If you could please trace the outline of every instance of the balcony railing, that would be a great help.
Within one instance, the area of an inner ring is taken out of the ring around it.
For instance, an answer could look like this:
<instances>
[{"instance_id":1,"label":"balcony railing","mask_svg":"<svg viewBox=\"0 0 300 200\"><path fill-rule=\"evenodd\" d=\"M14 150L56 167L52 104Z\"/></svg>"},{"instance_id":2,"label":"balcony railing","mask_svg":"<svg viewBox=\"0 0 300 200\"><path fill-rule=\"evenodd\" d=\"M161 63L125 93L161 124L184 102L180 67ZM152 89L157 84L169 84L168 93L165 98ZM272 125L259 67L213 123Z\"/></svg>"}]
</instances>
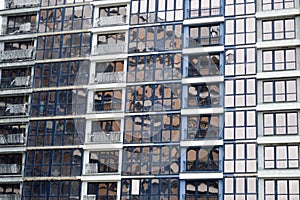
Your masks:
<instances>
[{"instance_id":1,"label":"balcony railing","mask_svg":"<svg viewBox=\"0 0 300 200\"><path fill-rule=\"evenodd\" d=\"M39 5L40 4L40 0L6 0L5 3L7 9L12 8L16 8L31 7L35 7Z\"/></svg>"},{"instance_id":2,"label":"balcony railing","mask_svg":"<svg viewBox=\"0 0 300 200\"><path fill-rule=\"evenodd\" d=\"M97 27L101 27L117 25L121 25L126 23L125 20L126 20L126 16L120 15L116 15L118 16L114 16L100 17L101 18L97 19L96 24Z\"/></svg>"},{"instance_id":3,"label":"balcony railing","mask_svg":"<svg viewBox=\"0 0 300 200\"><path fill-rule=\"evenodd\" d=\"M186 170L185 168L184 172L199 172L204 171L202 172L211 171L219 171L219 160L211 160L207 161L202 161L204 162L196 161L184 161L184 165L186 166Z\"/></svg>"},{"instance_id":4,"label":"balcony railing","mask_svg":"<svg viewBox=\"0 0 300 200\"><path fill-rule=\"evenodd\" d=\"M22 133L20 134L10 134L6 136L2 134L1 136L0 134L0 144L24 144L24 137Z\"/></svg>"},{"instance_id":5,"label":"balcony railing","mask_svg":"<svg viewBox=\"0 0 300 200\"><path fill-rule=\"evenodd\" d=\"M124 43L118 43L114 44L106 44L98 45L94 47L93 55L102 55L113 54L126 53L126 44Z\"/></svg>"},{"instance_id":6,"label":"balcony railing","mask_svg":"<svg viewBox=\"0 0 300 200\"><path fill-rule=\"evenodd\" d=\"M96 195L84 195L84 200L96 200Z\"/></svg>"},{"instance_id":7,"label":"balcony railing","mask_svg":"<svg viewBox=\"0 0 300 200\"><path fill-rule=\"evenodd\" d=\"M95 77L95 83L112 83L125 82L125 73L123 72L113 72L109 73L97 73Z\"/></svg>"},{"instance_id":8,"label":"balcony railing","mask_svg":"<svg viewBox=\"0 0 300 200\"><path fill-rule=\"evenodd\" d=\"M217 16L221 15L221 7L216 7L214 8L209 8L195 9L189 10L190 14L190 18L197 17L204 17Z\"/></svg>"},{"instance_id":9,"label":"balcony railing","mask_svg":"<svg viewBox=\"0 0 300 200\"><path fill-rule=\"evenodd\" d=\"M20 200L21 199L21 195L19 194L0 194L0 200Z\"/></svg>"},{"instance_id":10,"label":"balcony railing","mask_svg":"<svg viewBox=\"0 0 300 200\"><path fill-rule=\"evenodd\" d=\"M93 133L89 135L89 142L94 143L116 143L120 142L120 132L93 132Z\"/></svg>"},{"instance_id":11,"label":"balcony railing","mask_svg":"<svg viewBox=\"0 0 300 200\"><path fill-rule=\"evenodd\" d=\"M5 25L2 26L2 28L1 35L5 35L7 34L11 35L18 34L31 33L35 33L36 31L36 24L32 24L29 22L21 24L20 25L18 28L17 26L13 27L8 27Z\"/></svg>"},{"instance_id":12,"label":"balcony railing","mask_svg":"<svg viewBox=\"0 0 300 200\"><path fill-rule=\"evenodd\" d=\"M14 174L18 173L19 169L18 171L18 165L16 164L0 164L0 174Z\"/></svg>"},{"instance_id":13,"label":"balcony railing","mask_svg":"<svg viewBox=\"0 0 300 200\"><path fill-rule=\"evenodd\" d=\"M91 174L98 173L98 164L96 163L89 163L87 164L86 165L86 169L85 173L87 174Z\"/></svg>"},{"instance_id":14,"label":"balcony railing","mask_svg":"<svg viewBox=\"0 0 300 200\"><path fill-rule=\"evenodd\" d=\"M26 59L33 59L33 58L35 54L33 49L27 49L25 50L12 50L4 51L0 51L0 61L13 60L17 59L21 60Z\"/></svg>"},{"instance_id":15,"label":"balcony railing","mask_svg":"<svg viewBox=\"0 0 300 200\"><path fill-rule=\"evenodd\" d=\"M187 103L187 107L185 108L203 108L212 107L216 107L220 106L220 97L216 96L213 96L205 98L195 97L186 97L185 100Z\"/></svg>"},{"instance_id":16,"label":"balcony railing","mask_svg":"<svg viewBox=\"0 0 300 200\"><path fill-rule=\"evenodd\" d=\"M214 36L208 37L208 36L206 37L202 37L198 39L195 39L189 38L189 48L194 48L204 46L216 45L220 45L221 44L220 39L222 37L218 36Z\"/></svg>"},{"instance_id":17,"label":"balcony railing","mask_svg":"<svg viewBox=\"0 0 300 200\"><path fill-rule=\"evenodd\" d=\"M1 78L1 88L7 88L20 87L25 86L23 87L30 86L31 84L31 76L21 76L19 77L14 77L16 78L9 77Z\"/></svg>"},{"instance_id":18,"label":"balcony railing","mask_svg":"<svg viewBox=\"0 0 300 200\"><path fill-rule=\"evenodd\" d=\"M10 114L26 114L27 112L27 105L25 104L7 104L7 106L5 112L8 112Z\"/></svg>"}]
</instances>

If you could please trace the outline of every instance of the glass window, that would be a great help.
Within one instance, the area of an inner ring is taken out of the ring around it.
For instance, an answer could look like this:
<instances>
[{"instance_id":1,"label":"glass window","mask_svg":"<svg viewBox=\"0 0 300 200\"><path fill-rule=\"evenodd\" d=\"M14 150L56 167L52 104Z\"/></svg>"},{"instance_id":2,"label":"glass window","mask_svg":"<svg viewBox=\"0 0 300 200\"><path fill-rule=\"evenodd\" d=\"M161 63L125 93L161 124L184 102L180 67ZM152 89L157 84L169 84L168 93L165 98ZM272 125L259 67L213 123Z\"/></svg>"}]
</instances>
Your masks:
<instances>
[{"instance_id":1,"label":"glass window","mask_svg":"<svg viewBox=\"0 0 300 200\"><path fill-rule=\"evenodd\" d=\"M255 14L255 0L225 0L225 16L233 16L244 15Z\"/></svg>"},{"instance_id":2,"label":"glass window","mask_svg":"<svg viewBox=\"0 0 300 200\"><path fill-rule=\"evenodd\" d=\"M198 84L190 84L188 87L188 97L185 97L187 102L187 107L192 108L197 107L195 108L205 107L220 106L220 96L219 83L207 83L209 84L204 83L200 83Z\"/></svg>"},{"instance_id":3,"label":"glass window","mask_svg":"<svg viewBox=\"0 0 300 200\"><path fill-rule=\"evenodd\" d=\"M164 142L162 143L175 142L179 142L180 138L180 114L158 114L154 115L143 115L131 117L125 117L125 128L124 143L131 143L135 144L144 143L157 143Z\"/></svg>"},{"instance_id":4,"label":"glass window","mask_svg":"<svg viewBox=\"0 0 300 200\"><path fill-rule=\"evenodd\" d=\"M124 147L123 154L122 175L156 175L179 174L180 168L179 162L180 150L179 146L170 145L166 146L154 146L132 147Z\"/></svg>"},{"instance_id":5,"label":"glass window","mask_svg":"<svg viewBox=\"0 0 300 200\"><path fill-rule=\"evenodd\" d=\"M296 34L295 25L295 19L281 19L283 20L264 21L262 23L262 27L263 41L276 40L287 39L291 39L295 38Z\"/></svg>"},{"instance_id":6,"label":"glass window","mask_svg":"<svg viewBox=\"0 0 300 200\"><path fill-rule=\"evenodd\" d=\"M264 129L263 134L267 136L268 135L294 135L298 134L298 114L295 112L282 113L284 112L280 113L264 113L263 116L263 127Z\"/></svg>"},{"instance_id":7,"label":"glass window","mask_svg":"<svg viewBox=\"0 0 300 200\"><path fill-rule=\"evenodd\" d=\"M212 76L216 76L220 75L220 54L210 54L208 55L192 55L188 56L189 65L188 72L188 77L193 77Z\"/></svg>"},{"instance_id":8,"label":"glass window","mask_svg":"<svg viewBox=\"0 0 300 200\"><path fill-rule=\"evenodd\" d=\"M21 153L7 154L2 154L4 153L0 154L0 167L1 165L0 175L6 175L10 176L14 174L14 175L19 174L22 172L22 164L23 156Z\"/></svg>"},{"instance_id":9,"label":"glass window","mask_svg":"<svg viewBox=\"0 0 300 200\"><path fill-rule=\"evenodd\" d=\"M224 200L228 200L237 199L235 200L243 199L247 199L256 200L257 198L258 191L257 186L258 185L256 177L225 177L224 180Z\"/></svg>"},{"instance_id":10,"label":"glass window","mask_svg":"<svg viewBox=\"0 0 300 200\"><path fill-rule=\"evenodd\" d=\"M118 172L119 155L119 151L91 151L89 154L89 164L96 164L97 168L96 173L114 173Z\"/></svg>"},{"instance_id":11,"label":"glass window","mask_svg":"<svg viewBox=\"0 0 300 200\"><path fill-rule=\"evenodd\" d=\"M181 85L176 83L171 84L147 84L140 86L128 86L127 89L126 112L144 112L159 111L176 110L180 110L181 106Z\"/></svg>"},{"instance_id":12,"label":"glass window","mask_svg":"<svg viewBox=\"0 0 300 200\"><path fill-rule=\"evenodd\" d=\"M25 177L57 177L76 176L80 176L82 167L82 153L83 155L82 149L58 149L54 150L27 150L26 154Z\"/></svg>"},{"instance_id":13,"label":"glass window","mask_svg":"<svg viewBox=\"0 0 300 200\"><path fill-rule=\"evenodd\" d=\"M251 18L234 19L230 19L225 21L225 34L226 32L225 39L225 45L228 46L236 45L253 44L256 42L256 19L251 17Z\"/></svg>"},{"instance_id":14,"label":"glass window","mask_svg":"<svg viewBox=\"0 0 300 200\"><path fill-rule=\"evenodd\" d=\"M103 120L99 121L92 121L92 132L89 136L89 141L87 142L104 143L111 143L120 142L120 138L121 132L120 133L121 121L119 120Z\"/></svg>"},{"instance_id":15,"label":"glass window","mask_svg":"<svg viewBox=\"0 0 300 200\"><path fill-rule=\"evenodd\" d=\"M104 111L121 110L122 102L122 90L109 90L105 91L96 91L94 94L94 100L93 111L99 112L99 111L103 112Z\"/></svg>"},{"instance_id":16,"label":"glass window","mask_svg":"<svg viewBox=\"0 0 300 200\"><path fill-rule=\"evenodd\" d=\"M297 85L296 80L284 80L280 81L267 81L263 82L263 101L264 103L273 102L292 102L297 101Z\"/></svg>"},{"instance_id":17,"label":"glass window","mask_svg":"<svg viewBox=\"0 0 300 200\"><path fill-rule=\"evenodd\" d=\"M299 146L293 145L285 146L279 145L281 146L265 146L264 149L264 168L267 169L291 169L293 168L298 169L299 167Z\"/></svg>"},{"instance_id":18,"label":"glass window","mask_svg":"<svg viewBox=\"0 0 300 200\"><path fill-rule=\"evenodd\" d=\"M1 88L8 88L25 87L29 87L31 84L31 68L27 67L29 68L24 68L6 69L2 69L1 74Z\"/></svg>"},{"instance_id":19,"label":"glass window","mask_svg":"<svg viewBox=\"0 0 300 200\"><path fill-rule=\"evenodd\" d=\"M17 34L32 33L36 32L36 15L24 15L20 16L8 16L7 21L7 28L6 33L9 34Z\"/></svg>"},{"instance_id":20,"label":"glass window","mask_svg":"<svg viewBox=\"0 0 300 200\"><path fill-rule=\"evenodd\" d=\"M253 173L257 171L257 161L256 144L252 144L250 143L245 144L239 143L241 144L225 144L225 152L224 169L224 173Z\"/></svg>"},{"instance_id":21,"label":"glass window","mask_svg":"<svg viewBox=\"0 0 300 200\"><path fill-rule=\"evenodd\" d=\"M85 123L84 119L61 119L59 120L47 120L31 121L29 131L27 138L27 146L59 146L78 145L82 145L84 142Z\"/></svg>"},{"instance_id":22,"label":"glass window","mask_svg":"<svg viewBox=\"0 0 300 200\"><path fill-rule=\"evenodd\" d=\"M226 111L225 114L225 121L224 136L224 140L235 140L256 139L257 135L257 115L255 111L254 111L248 110L250 111Z\"/></svg>"},{"instance_id":23,"label":"glass window","mask_svg":"<svg viewBox=\"0 0 300 200\"><path fill-rule=\"evenodd\" d=\"M27 95L24 95L20 96L14 96L0 97L0 116L13 116L28 115L29 96Z\"/></svg>"},{"instance_id":24,"label":"glass window","mask_svg":"<svg viewBox=\"0 0 300 200\"><path fill-rule=\"evenodd\" d=\"M132 82L157 81L181 79L182 75L182 54L171 54L163 54L155 55L139 56L129 57L128 60L127 79L128 82Z\"/></svg>"},{"instance_id":25,"label":"glass window","mask_svg":"<svg viewBox=\"0 0 300 200\"><path fill-rule=\"evenodd\" d=\"M217 139L219 138L219 130L220 130L219 126L220 122L219 115L218 115L202 114L204 115L192 116L188 116L187 118L188 122L187 127L187 135L185 139L191 140L200 139L208 139L212 138Z\"/></svg>"},{"instance_id":26,"label":"glass window","mask_svg":"<svg viewBox=\"0 0 300 200\"><path fill-rule=\"evenodd\" d=\"M295 70L296 68L296 49L284 49L280 50L267 50L262 52L263 54L263 71L272 71L291 70Z\"/></svg>"},{"instance_id":27,"label":"glass window","mask_svg":"<svg viewBox=\"0 0 300 200\"><path fill-rule=\"evenodd\" d=\"M189 27L189 39L190 39L188 48L189 47L191 48L195 47L208 46L215 45L219 45L221 44L220 25L216 24L216 25L205 26Z\"/></svg>"},{"instance_id":28,"label":"glass window","mask_svg":"<svg viewBox=\"0 0 300 200\"><path fill-rule=\"evenodd\" d=\"M5 51L20 50L33 50L35 48L34 45L34 40L30 40L26 41L22 41L10 42L5 42L4 45L4 49ZM33 58L33 52L32 55L30 58Z\"/></svg>"},{"instance_id":29,"label":"glass window","mask_svg":"<svg viewBox=\"0 0 300 200\"><path fill-rule=\"evenodd\" d=\"M256 74L256 55L257 49L253 47L250 47L246 48L237 48L229 49L226 51L225 66L225 76L235 76L252 75Z\"/></svg>"},{"instance_id":30,"label":"glass window","mask_svg":"<svg viewBox=\"0 0 300 200\"><path fill-rule=\"evenodd\" d=\"M256 104L256 79L246 79L226 80L225 83L225 107L240 107L255 106Z\"/></svg>"},{"instance_id":31,"label":"glass window","mask_svg":"<svg viewBox=\"0 0 300 200\"><path fill-rule=\"evenodd\" d=\"M180 186L178 178L144 178L142 179L122 179L121 184L121 193L122 199L149 199L151 198L156 200L159 199L178 199L179 197Z\"/></svg>"},{"instance_id":32,"label":"glass window","mask_svg":"<svg viewBox=\"0 0 300 200\"><path fill-rule=\"evenodd\" d=\"M205 146L201 147L188 147L187 152L186 171L218 171L219 169L219 147L213 146Z\"/></svg>"},{"instance_id":33,"label":"glass window","mask_svg":"<svg viewBox=\"0 0 300 200\"><path fill-rule=\"evenodd\" d=\"M186 181L186 196L185 194L186 199L219 199L219 185L218 180L198 180L194 181Z\"/></svg>"},{"instance_id":34,"label":"glass window","mask_svg":"<svg viewBox=\"0 0 300 200\"><path fill-rule=\"evenodd\" d=\"M95 75L94 79L95 83L107 83L124 82L125 80L124 65L124 61L114 61L110 62L96 63Z\"/></svg>"},{"instance_id":35,"label":"glass window","mask_svg":"<svg viewBox=\"0 0 300 200\"><path fill-rule=\"evenodd\" d=\"M22 124L4 125L0 125L0 145L13 144L11 145L22 144L24 143L24 139L27 128L27 124L25 123L26 124Z\"/></svg>"},{"instance_id":36,"label":"glass window","mask_svg":"<svg viewBox=\"0 0 300 200\"><path fill-rule=\"evenodd\" d=\"M294 0L262 0L262 10L278 10L283 9L294 8L295 6L295 4Z\"/></svg>"},{"instance_id":37,"label":"glass window","mask_svg":"<svg viewBox=\"0 0 300 200\"><path fill-rule=\"evenodd\" d=\"M7 197L8 198L15 198L14 195L19 195L21 193L20 190L20 185L19 183L13 184L7 184L4 183L0 184L0 192L1 190L0 194L2 197L2 195Z\"/></svg>"},{"instance_id":38,"label":"glass window","mask_svg":"<svg viewBox=\"0 0 300 200\"><path fill-rule=\"evenodd\" d=\"M220 0L190 0L190 7L189 12L190 18L198 17L202 17L217 16L221 15L221 11Z\"/></svg>"},{"instance_id":39,"label":"glass window","mask_svg":"<svg viewBox=\"0 0 300 200\"><path fill-rule=\"evenodd\" d=\"M287 180L277 179L279 180L265 180L264 183L264 194L265 200L272 199L294 199L292 198L298 199L300 195L299 188L300 188L299 179Z\"/></svg>"},{"instance_id":40,"label":"glass window","mask_svg":"<svg viewBox=\"0 0 300 200\"><path fill-rule=\"evenodd\" d=\"M87 194L90 195L95 195L96 197L96 199L106 199L113 200L117 199L117 182L98 182L94 183L88 183L88 189Z\"/></svg>"}]
</instances>

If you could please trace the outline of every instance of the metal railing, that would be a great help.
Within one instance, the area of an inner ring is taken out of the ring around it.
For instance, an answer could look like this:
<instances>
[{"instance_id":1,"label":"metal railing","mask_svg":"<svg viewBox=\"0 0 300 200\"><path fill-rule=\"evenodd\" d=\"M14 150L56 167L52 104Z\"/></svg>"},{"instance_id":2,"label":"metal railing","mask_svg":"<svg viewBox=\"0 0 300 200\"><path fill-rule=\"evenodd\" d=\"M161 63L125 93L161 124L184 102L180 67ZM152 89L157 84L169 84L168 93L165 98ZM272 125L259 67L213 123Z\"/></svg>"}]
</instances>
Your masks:
<instances>
[{"instance_id":1,"label":"metal railing","mask_svg":"<svg viewBox=\"0 0 300 200\"><path fill-rule=\"evenodd\" d=\"M105 16L104 18L104 16L97 19L96 20L96 27L102 27L116 25L121 25L126 23L126 16L120 15L116 15L118 16Z\"/></svg>"},{"instance_id":2,"label":"metal railing","mask_svg":"<svg viewBox=\"0 0 300 200\"><path fill-rule=\"evenodd\" d=\"M40 0L6 0L5 3L7 9L11 8L15 8L30 7L34 7L39 5L40 4Z\"/></svg>"},{"instance_id":3,"label":"metal railing","mask_svg":"<svg viewBox=\"0 0 300 200\"><path fill-rule=\"evenodd\" d=\"M96 163L90 163L86 164L85 174L86 173L87 174L91 174L98 173L98 164Z\"/></svg>"},{"instance_id":4,"label":"metal railing","mask_svg":"<svg viewBox=\"0 0 300 200\"><path fill-rule=\"evenodd\" d=\"M217 16L221 15L221 7L213 7L215 8L210 8L194 9L188 10L190 14L189 18L198 17L204 17Z\"/></svg>"},{"instance_id":5,"label":"metal railing","mask_svg":"<svg viewBox=\"0 0 300 200\"><path fill-rule=\"evenodd\" d=\"M92 111L97 113L102 112L110 112L121 111L122 107L122 102L119 102L122 100L116 100L114 101L106 101L98 103L95 100L95 103L90 103L90 105L92 109Z\"/></svg>"},{"instance_id":6,"label":"metal railing","mask_svg":"<svg viewBox=\"0 0 300 200\"><path fill-rule=\"evenodd\" d=\"M96 200L96 195L84 195L84 200Z\"/></svg>"},{"instance_id":7,"label":"metal railing","mask_svg":"<svg viewBox=\"0 0 300 200\"><path fill-rule=\"evenodd\" d=\"M189 40L188 44L189 44L188 48L194 48L204 46L215 45L219 45L221 44L220 40L221 36L210 36L205 37L199 37L201 38L194 40L196 39L191 38L187 39Z\"/></svg>"},{"instance_id":8,"label":"metal railing","mask_svg":"<svg viewBox=\"0 0 300 200\"><path fill-rule=\"evenodd\" d=\"M94 143L116 143L120 142L120 137L121 133L119 132L93 132L93 133L89 135L89 142Z\"/></svg>"},{"instance_id":9,"label":"metal railing","mask_svg":"<svg viewBox=\"0 0 300 200\"><path fill-rule=\"evenodd\" d=\"M31 76L22 76L18 77L14 77L16 78L11 77L7 77L3 78L2 76L1 80L1 88L7 88L20 87L25 86L23 87L30 86L31 84Z\"/></svg>"},{"instance_id":10,"label":"metal railing","mask_svg":"<svg viewBox=\"0 0 300 200\"><path fill-rule=\"evenodd\" d=\"M23 114L27 113L27 105L25 104L7 104L7 106L5 112L7 112L11 114Z\"/></svg>"},{"instance_id":11,"label":"metal railing","mask_svg":"<svg viewBox=\"0 0 300 200\"><path fill-rule=\"evenodd\" d=\"M18 170L19 172L18 165L16 164L0 164L0 174L15 174L19 173Z\"/></svg>"},{"instance_id":12,"label":"metal railing","mask_svg":"<svg viewBox=\"0 0 300 200\"><path fill-rule=\"evenodd\" d=\"M35 51L32 49L28 49L24 50L12 50L4 51L0 51L0 61L3 60L7 60L24 59L33 59L35 54Z\"/></svg>"},{"instance_id":13,"label":"metal railing","mask_svg":"<svg viewBox=\"0 0 300 200\"><path fill-rule=\"evenodd\" d=\"M19 194L0 194L0 200L20 200L21 199L21 195Z\"/></svg>"},{"instance_id":14,"label":"metal railing","mask_svg":"<svg viewBox=\"0 0 300 200\"><path fill-rule=\"evenodd\" d=\"M197 161L184 161L185 168L184 172L199 172L203 171L204 172L211 171L216 172L220 171L219 166L219 164L220 160L210 160L206 161L201 161L203 162Z\"/></svg>"},{"instance_id":15,"label":"metal railing","mask_svg":"<svg viewBox=\"0 0 300 200\"><path fill-rule=\"evenodd\" d=\"M93 55L104 55L111 54L126 53L126 43L116 43L114 44L104 44L98 45L94 47Z\"/></svg>"},{"instance_id":16,"label":"metal railing","mask_svg":"<svg viewBox=\"0 0 300 200\"><path fill-rule=\"evenodd\" d=\"M20 24L20 26L11 27L3 26L2 29L2 33L0 34L4 35L8 34L11 35L18 34L31 33L35 33L37 31L36 28L36 24L31 24L31 22L25 22L27 23Z\"/></svg>"},{"instance_id":17,"label":"metal railing","mask_svg":"<svg viewBox=\"0 0 300 200\"><path fill-rule=\"evenodd\" d=\"M125 73L123 72L109 72L107 73L97 73L95 77L95 82L98 83L112 83L125 82Z\"/></svg>"},{"instance_id":18,"label":"metal railing","mask_svg":"<svg viewBox=\"0 0 300 200\"><path fill-rule=\"evenodd\" d=\"M0 134L0 144L24 144L24 137L22 133L20 134L12 134L6 135L6 136L2 134L1 136Z\"/></svg>"}]
</instances>

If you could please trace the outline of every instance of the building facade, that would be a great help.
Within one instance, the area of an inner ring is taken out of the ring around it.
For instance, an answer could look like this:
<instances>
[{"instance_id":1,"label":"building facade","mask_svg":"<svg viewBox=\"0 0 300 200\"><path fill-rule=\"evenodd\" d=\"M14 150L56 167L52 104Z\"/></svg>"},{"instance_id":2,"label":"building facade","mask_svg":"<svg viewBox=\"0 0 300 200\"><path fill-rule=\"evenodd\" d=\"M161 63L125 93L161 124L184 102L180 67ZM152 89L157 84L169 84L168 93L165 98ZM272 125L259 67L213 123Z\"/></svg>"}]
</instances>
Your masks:
<instances>
[{"instance_id":1,"label":"building facade","mask_svg":"<svg viewBox=\"0 0 300 200\"><path fill-rule=\"evenodd\" d=\"M81 199L86 200L142 199L153 200L300 200L299 147L300 143L299 128L300 94L298 88L300 84L300 0L1 0L0 7L0 133L0 199L49 200Z\"/></svg>"}]
</instances>

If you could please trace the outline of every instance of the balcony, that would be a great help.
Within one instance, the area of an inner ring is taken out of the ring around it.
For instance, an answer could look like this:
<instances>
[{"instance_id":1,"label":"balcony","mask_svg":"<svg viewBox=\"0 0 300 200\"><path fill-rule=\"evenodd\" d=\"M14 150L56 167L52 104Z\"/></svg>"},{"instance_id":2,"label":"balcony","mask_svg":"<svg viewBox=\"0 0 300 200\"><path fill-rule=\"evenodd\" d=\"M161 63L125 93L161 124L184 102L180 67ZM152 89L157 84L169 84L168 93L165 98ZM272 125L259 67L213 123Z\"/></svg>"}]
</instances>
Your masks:
<instances>
[{"instance_id":1,"label":"balcony","mask_svg":"<svg viewBox=\"0 0 300 200\"><path fill-rule=\"evenodd\" d=\"M103 44L95 46L92 55L102 55L113 54L126 53L126 43L117 43L113 44Z\"/></svg>"},{"instance_id":2,"label":"balcony","mask_svg":"<svg viewBox=\"0 0 300 200\"><path fill-rule=\"evenodd\" d=\"M95 83L112 83L125 82L125 73L123 72L111 72L109 73L97 73L94 80L95 80Z\"/></svg>"},{"instance_id":3,"label":"balcony","mask_svg":"<svg viewBox=\"0 0 300 200\"><path fill-rule=\"evenodd\" d=\"M98 173L98 164L96 163L89 163L87 164L86 165L85 174L93 174Z\"/></svg>"},{"instance_id":4,"label":"balcony","mask_svg":"<svg viewBox=\"0 0 300 200\"><path fill-rule=\"evenodd\" d=\"M19 194L0 194L0 200L17 200L21 199L21 195Z\"/></svg>"},{"instance_id":5,"label":"balcony","mask_svg":"<svg viewBox=\"0 0 300 200\"><path fill-rule=\"evenodd\" d=\"M2 26L1 36L2 35L13 35L29 33L35 33L36 31L36 25L34 24L32 24L29 22L21 24L20 25L19 27L8 27L5 25Z\"/></svg>"},{"instance_id":6,"label":"balcony","mask_svg":"<svg viewBox=\"0 0 300 200\"><path fill-rule=\"evenodd\" d=\"M16 164L0 164L0 174L15 174L19 173L18 165Z\"/></svg>"},{"instance_id":7,"label":"balcony","mask_svg":"<svg viewBox=\"0 0 300 200\"><path fill-rule=\"evenodd\" d=\"M35 54L33 49L27 49L25 50L14 50L4 51L0 51L0 61L7 61L14 60L18 60L33 59Z\"/></svg>"},{"instance_id":8,"label":"balcony","mask_svg":"<svg viewBox=\"0 0 300 200\"><path fill-rule=\"evenodd\" d=\"M1 78L1 88L6 88L23 87L27 87L31 85L31 76L22 76L13 78L11 77Z\"/></svg>"},{"instance_id":9,"label":"balcony","mask_svg":"<svg viewBox=\"0 0 300 200\"><path fill-rule=\"evenodd\" d=\"M7 104L7 108L6 106L5 112L8 112L10 114L26 114L27 112L27 108L26 104Z\"/></svg>"},{"instance_id":10,"label":"balcony","mask_svg":"<svg viewBox=\"0 0 300 200\"><path fill-rule=\"evenodd\" d=\"M40 2L40 0L5 0L6 9L16 8L33 7L39 6Z\"/></svg>"},{"instance_id":11,"label":"balcony","mask_svg":"<svg viewBox=\"0 0 300 200\"><path fill-rule=\"evenodd\" d=\"M0 145L3 144L24 144L24 138L23 134L10 134L6 136L4 135L0 135Z\"/></svg>"},{"instance_id":12,"label":"balcony","mask_svg":"<svg viewBox=\"0 0 300 200\"><path fill-rule=\"evenodd\" d=\"M104 27L109 26L122 25L126 23L126 16L120 15L116 15L118 16L114 16L100 17L100 18L96 20L96 27Z\"/></svg>"},{"instance_id":13,"label":"balcony","mask_svg":"<svg viewBox=\"0 0 300 200\"><path fill-rule=\"evenodd\" d=\"M105 143L109 144L112 143L116 143L120 142L120 137L121 133L119 132L93 132L93 133L89 135L89 137L88 141L92 143Z\"/></svg>"}]
</instances>

